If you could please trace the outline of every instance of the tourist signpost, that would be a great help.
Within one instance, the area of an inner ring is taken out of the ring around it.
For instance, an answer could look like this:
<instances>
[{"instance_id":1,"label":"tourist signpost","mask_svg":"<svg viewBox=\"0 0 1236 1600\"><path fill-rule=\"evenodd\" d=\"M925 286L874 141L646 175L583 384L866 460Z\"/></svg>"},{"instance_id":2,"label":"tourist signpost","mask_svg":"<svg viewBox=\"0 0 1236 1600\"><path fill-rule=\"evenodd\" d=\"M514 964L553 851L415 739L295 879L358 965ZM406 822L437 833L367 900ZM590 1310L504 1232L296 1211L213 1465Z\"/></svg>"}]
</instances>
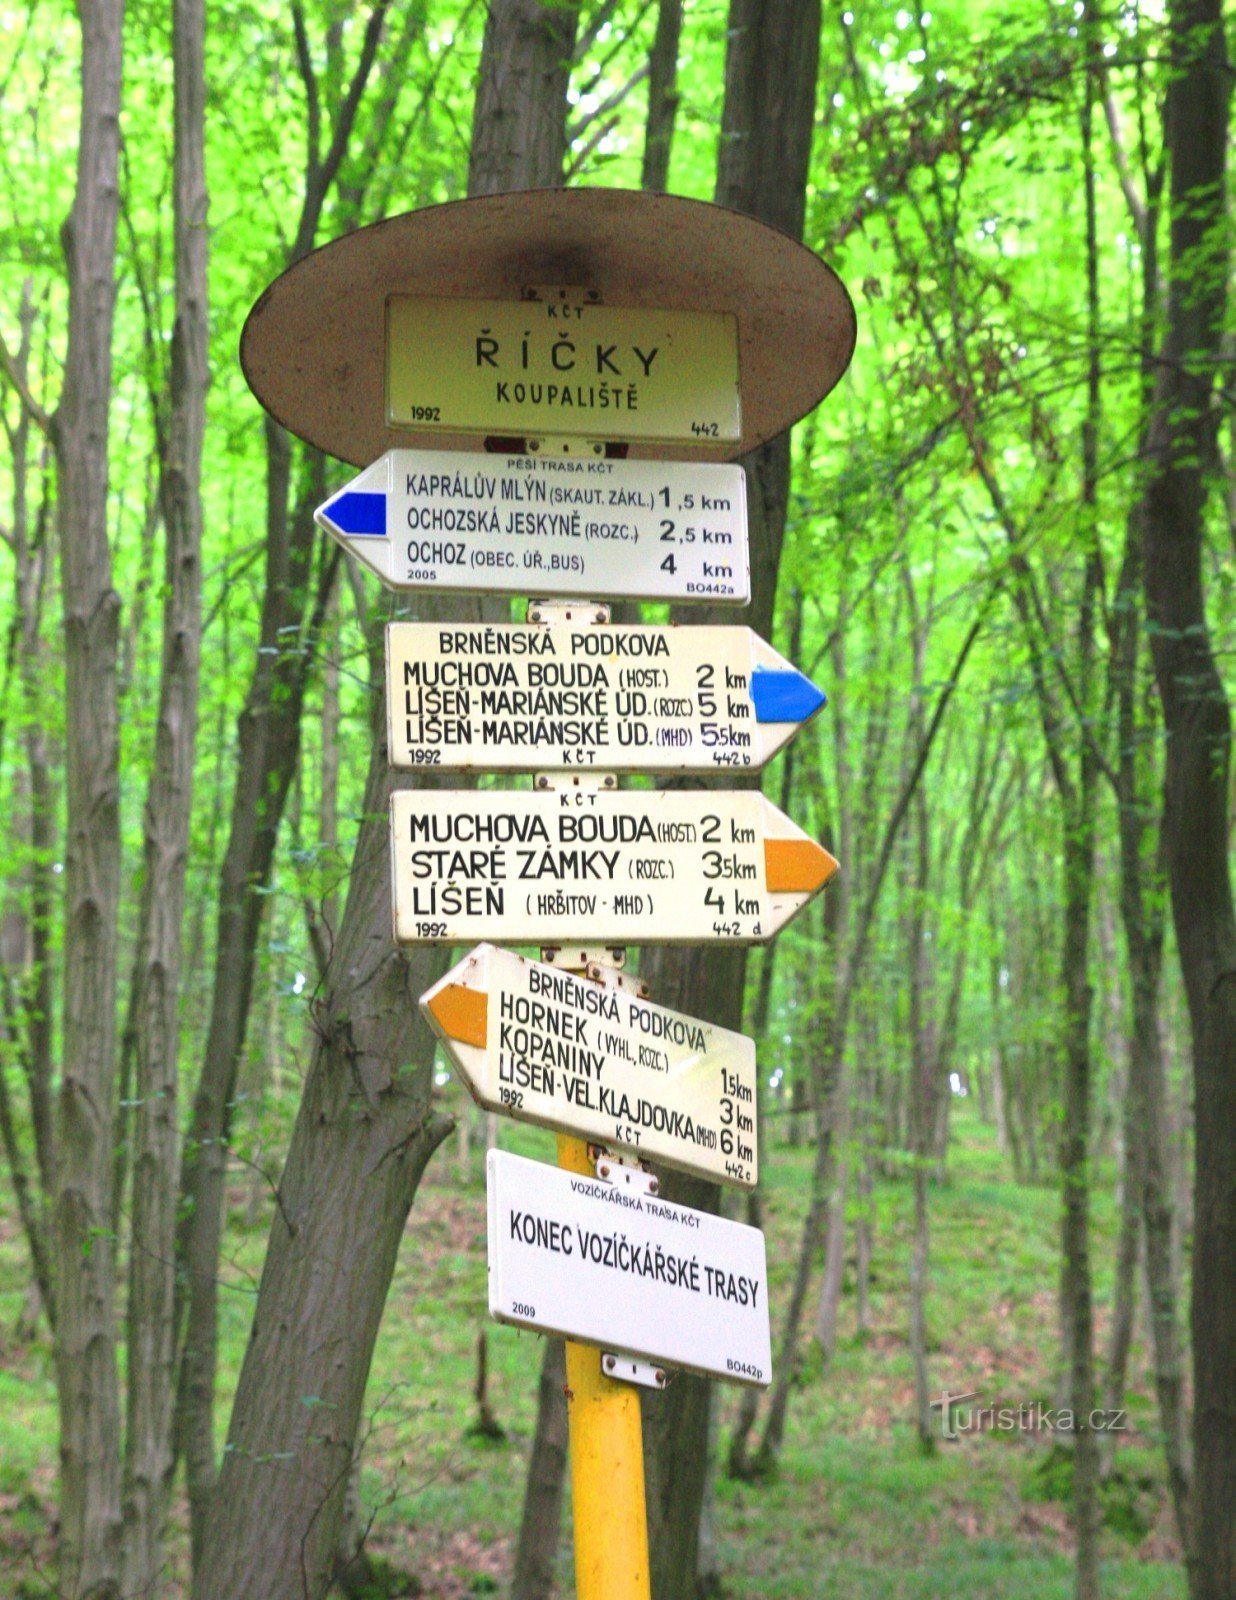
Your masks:
<instances>
[{"instance_id":1,"label":"tourist signpost","mask_svg":"<svg viewBox=\"0 0 1236 1600\"><path fill-rule=\"evenodd\" d=\"M395 766L471 770L597 769L654 773L760 769L825 703L825 693L746 627L654 627L581 624L546 627L394 623L387 630L387 701L390 759Z\"/></svg>"},{"instance_id":2,"label":"tourist signpost","mask_svg":"<svg viewBox=\"0 0 1236 1600\"><path fill-rule=\"evenodd\" d=\"M421 997L421 1008L467 1088L483 1107L710 1179L752 1188L758 1179L755 1043L744 1035L678 1014L625 989L601 984L483 943Z\"/></svg>"},{"instance_id":3,"label":"tourist signpost","mask_svg":"<svg viewBox=\"0 0 1236 1600\"><path fill-rule=\"evenodd\" d=\"M316 522L392 589L455 591L742 604L750 599L745 483L742 468L724 464L632 461L608 458L599 444L578 453L480 455L475 452L395 449L386 453L319 508Z\"/></svg>"},{"instance_id":4,"label":"tourist signpost","mask_svg":"<svg viewBox=\"0 0 1236 1600\"><path fill-rule=\"evenodd\" d=\"M623 943L765 943L826 884L838 863L757 791L618 791L616 775L760 769L825 702L821 690L748 628L610 626L607 599L738 605L751 598L744 472L730 464L811 410L842 376L854 348L854 309L835 274L787 236L723 208L666 196L598 190L540 190L447 204L361 230L303 258L261 296L241 336L244 371L270 414L312 444L363 469L316 512L318 524L391 589L532 595L526 625L393 624L387 635L390 759L410 769L537 772L534 791L397 791L390 802L395 938L406 944L485 940L421 998L423 1011L471 1092L485 1106L559 1131L559 1169L493 1150L488 1157L490 1310L498 1320L565 1335L579 1600L648 1600L648 1559L637 1383L665 1383L663 1363L761 1387L772 1379L765 1251L760 1231L664 1201L647 1160L746 1188L757 1180L754 1042L657 1005L621 969ZM542 963L496 948L500 943L543 945Z\"/></svg>"}]
</instances>

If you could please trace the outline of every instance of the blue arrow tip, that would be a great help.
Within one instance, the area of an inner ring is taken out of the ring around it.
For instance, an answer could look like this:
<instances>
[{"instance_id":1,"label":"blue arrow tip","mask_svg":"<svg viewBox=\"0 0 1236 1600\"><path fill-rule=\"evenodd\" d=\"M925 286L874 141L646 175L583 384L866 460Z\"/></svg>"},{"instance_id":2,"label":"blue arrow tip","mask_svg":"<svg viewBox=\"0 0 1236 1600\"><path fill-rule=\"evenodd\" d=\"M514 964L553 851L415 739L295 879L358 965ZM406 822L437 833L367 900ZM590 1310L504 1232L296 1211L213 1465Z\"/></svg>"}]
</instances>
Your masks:
<instances>
[{"instance_id":1,"label":"blue arrow tip","mask_svg":"<svg viewBox=\"0 0 1236 1600\"><path fill-rule=\"evenodd\" d=\"M349 490L343 492L326 506L323 514L340 533L351 536L386 536L386 494Z\"/></svg>"},{"instance_id":2,"label":"blue arrow tip","mask_svg":"<svg viewBox=\"0 0 1236 1600\"><path fill-rule=\"evenodd\" d=\"M828 702L826 695L803 674L795 669L773 669L756 667L751 674L750 696L755 708L756 721L760 723L803 722Z\"/></svg>"}]
</instances>

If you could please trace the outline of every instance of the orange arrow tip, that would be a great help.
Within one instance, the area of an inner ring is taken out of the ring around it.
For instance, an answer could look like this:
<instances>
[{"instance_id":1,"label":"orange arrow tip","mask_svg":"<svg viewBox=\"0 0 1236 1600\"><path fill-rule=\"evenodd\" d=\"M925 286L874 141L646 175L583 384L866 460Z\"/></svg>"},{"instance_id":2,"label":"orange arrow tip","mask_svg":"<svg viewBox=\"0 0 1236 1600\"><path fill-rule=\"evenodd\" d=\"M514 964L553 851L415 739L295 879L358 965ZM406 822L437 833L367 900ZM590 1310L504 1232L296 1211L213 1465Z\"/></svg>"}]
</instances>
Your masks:
<instances>
[{"instance_id":1,"label":"orange arrow tip","mask_svg":"<svg viewBox=\"0 0 1236 1600\"><path fill-rule=\"evenodd\" d=\"M447 984L425 1001L425 1005L441 1032L448 1038L463 1044L484 1048L487 1042L487 995L485 991L473 989L459 984Z\"/></svg>"},{"instance_id":2,"label":"orange arrow tip","mask_svg":"<svg viewBox=\"0 0 1236 1600\"><path fill-rule=\"evenodd\" d=\"M768 892L812 893L827 884L838 870L839 864L830 853L808 838L794 839L766 839L764 846Z\"/></svg>"}]
</instances>

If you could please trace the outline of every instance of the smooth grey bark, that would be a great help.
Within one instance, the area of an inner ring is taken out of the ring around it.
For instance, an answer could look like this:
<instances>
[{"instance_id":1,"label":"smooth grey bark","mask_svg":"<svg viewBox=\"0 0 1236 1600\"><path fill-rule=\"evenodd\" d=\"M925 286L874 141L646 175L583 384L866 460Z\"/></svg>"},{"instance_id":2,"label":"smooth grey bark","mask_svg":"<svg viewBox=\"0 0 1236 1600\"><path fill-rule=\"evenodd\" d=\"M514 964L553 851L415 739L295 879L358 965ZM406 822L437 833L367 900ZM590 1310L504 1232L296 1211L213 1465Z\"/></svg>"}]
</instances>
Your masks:
<instances>
[{"instance_id":1,"label":"smooth grey bark","mask_svg":"<svg viewBox=\"0 0 1236 1600\"><path fill-rule=\"evenodd\" d=\"M1143 444L1144 582L1152 653L1167 734L1162 838L1173 918L1192 1034L1195 1132L1192 1316L1194 1391L1193 1565L1190 1576L1193 1600L1224 1600L1236 1591L1236 1295L1230 1291L1236 1280L1236 928L1229 854L1230 709L1208 631L1203 571L1208 480L1220 410L1214 401L1227 299L1228 256L1226 174L1231 76L1220 0L1174 0L1167 10L1171 63L1164 113L1164 132L1170 167L1168 302L1151 419Z\"/></svg>"},{"instance_id":2,"label":"smooth grey bark","mask_svg":"<svg viewBox=\"0 0 1236 1600\"><path fill-rule=\"evenodd\" d=\"M179 1150L178 1044L182 933L196 741L201 625L202 462L208 370L207 196L205 182L205 0L173 0L175 318L172 331L169 413L160 461L160 490L166 545L161 673L153 765L146 804L142 889L132 1008L136 1106L132 1121L132 1217L126 1350L127 1373L121 1577L125 1595L156 1594L163 1562L163 1531L172 1461L174 1263Z\"/></svg>"},{"instance_id":3,"label":"smooth grey bark","mask_svg":"<svg viewBox=\"0 0 1236 1600\"><path fill-rule=\"evenodd\" d=\"M108 450L119 160L123 0L80 0L82 92L75 195L64 234L70 301L64 383L53 432L58 470L57 516L62 587L66 684L66 837L64 897L62 1074L57 1108L55 1210L58 1312L56 1359L60 1430L60 1593L67 1600L110 1600L118 1594L120 1520L120 1414L113 1302L116 1282L111 1183L120 858L117 681L119 599L113 587L108 530Z\"/></svg>"}]
</instances>

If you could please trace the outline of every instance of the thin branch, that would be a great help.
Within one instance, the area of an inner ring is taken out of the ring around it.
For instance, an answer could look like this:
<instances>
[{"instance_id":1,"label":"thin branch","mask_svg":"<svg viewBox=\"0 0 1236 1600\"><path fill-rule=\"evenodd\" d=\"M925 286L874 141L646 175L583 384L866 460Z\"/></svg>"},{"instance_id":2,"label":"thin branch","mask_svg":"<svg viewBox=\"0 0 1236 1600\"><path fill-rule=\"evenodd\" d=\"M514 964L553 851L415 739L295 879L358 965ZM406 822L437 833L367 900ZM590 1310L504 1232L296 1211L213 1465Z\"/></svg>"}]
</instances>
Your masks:
<instances>
[{"instance_id":1,"label":"thin branch","mask_svg":"<svg viewBox=\"0 0 1236 1600\"><path fill-rule=\"evenodd\" d=\"M1119 182L1140 241L1144 244L1148 217L1146 202L1138 191L1129 162L1119 121L1119 113L1109 82L1105 81L1102 101Z\"/></svg>"},{"instance_id":2,"label":"thin branch","mask_svg":"<svg viewBox=\"0 0 1236 1600\"><path fill-rule=\"evenodd\" d=\"M621 106L638 85L650 75L651 64L646 60L622 85L613 91L593 109L581 115L568 125L566 132L568 144L573 144L593 122Z\"/></svg>"},{"instance_id":3,"label":"thin branch","mask_svg":"<svg viewBox=\"0 0 1236 1600\"><path fill-rule=\"evenodd\" d=\"M574 178L606 136L615 128L620 120L619 114L615 113L599 126L568 164L564 177L567 182Z\"/></svg>"},{"instance_id":4,"label":"thin branch","mask_svg":"<svg viewBox=\"0 0 1236 1600\"><path fill-rule=\"evenodd\" d=\"M38 402L29 387L24 374L12 354L2 332L0 332L0 367L8 378L30 418L49 441L54 441L55 419Z\"/></svg>"},{"instance_id":5,"label":"thin branch","mask_svg":"<svg viewBox=\"0 0 1236 1600\"><path fill-rule=\"evenodd\" d=\"M320 159L321 122L320 103L316 73L313 67L303 8L302 4L294 3L292 9L297 62L305 93L306 109L308 163L311 169L316 170Z\"/></svg>"}]
</instances>

